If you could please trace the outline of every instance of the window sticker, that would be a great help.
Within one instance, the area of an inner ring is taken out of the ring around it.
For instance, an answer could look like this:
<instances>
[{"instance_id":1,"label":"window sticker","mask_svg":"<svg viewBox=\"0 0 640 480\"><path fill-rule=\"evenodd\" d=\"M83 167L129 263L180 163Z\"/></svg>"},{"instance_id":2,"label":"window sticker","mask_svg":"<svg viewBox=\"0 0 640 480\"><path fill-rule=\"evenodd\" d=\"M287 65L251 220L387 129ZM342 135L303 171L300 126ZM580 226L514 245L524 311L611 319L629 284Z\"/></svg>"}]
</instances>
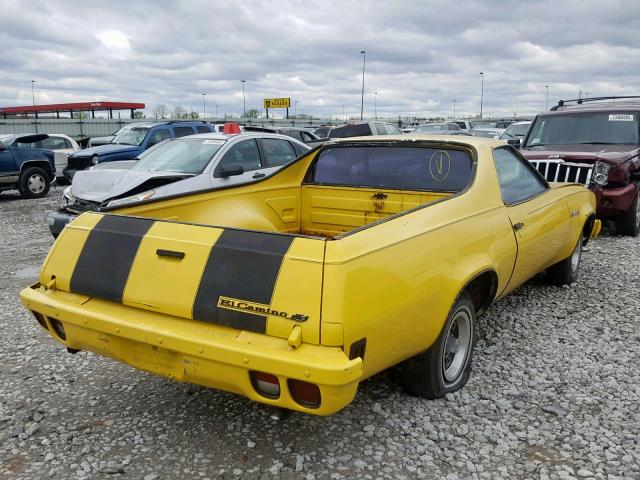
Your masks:
<instances>
[{"instance_id":1,"label":"window sticker","mask_svg":"<svg viewBox=\"0 0 640 480\"><path fill-rule=\"evenodd\" d=\"M431 155L429 162L429 171L433 179L437 181L442 181L446 180L449 174L451 167L451 159L448 152L443 150L438 150Z\"/></svg>"},{"instance_id":2,"label":"window sticker","mask_svg":"<svg viewBox=\"0 0 640 480\"><path fill-rule=\"evenodd\" d=\"M631 114L610 114L608 118L610 122L613 121L628 121L633 122L635 117Z\"/></svg>"}]
</instances>

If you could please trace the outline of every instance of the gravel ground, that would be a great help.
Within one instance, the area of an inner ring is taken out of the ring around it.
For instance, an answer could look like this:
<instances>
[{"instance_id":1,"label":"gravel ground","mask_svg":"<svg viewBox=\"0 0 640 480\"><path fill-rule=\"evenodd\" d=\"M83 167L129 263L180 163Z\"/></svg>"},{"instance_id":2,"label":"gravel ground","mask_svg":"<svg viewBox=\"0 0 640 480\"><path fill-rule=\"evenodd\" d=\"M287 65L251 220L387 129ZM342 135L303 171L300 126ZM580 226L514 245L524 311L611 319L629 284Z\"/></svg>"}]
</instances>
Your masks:
<instances>
[{"instance_id":1,"label":"gravel ground","mask_svg":"<svg viewBox=\"0 0 640 480\"><path fill-rule=\"evenodd\" d=\"M71 355L41 330L19 303L19 290L36 280L38 269L52 243L42 213L58 204L61 188L40 200L22 200L11 192L0 193L0 329L0 455L0 479L71 478L130 478L141 479L190 478L293 478L314 479L367 478L517 478L640 478L640 330L638 326L640 271L640 240L604 235L584 252L580 280L569 288L548 287L539 277L492 307L481 321L472 377L465 389L436 402L405 396L389 371L363 383L353 404L335 416L324 418L294 414L281 422L273 420L266 409L241 397L156 377L90 353Z\"/></svg>"}]
</instances>

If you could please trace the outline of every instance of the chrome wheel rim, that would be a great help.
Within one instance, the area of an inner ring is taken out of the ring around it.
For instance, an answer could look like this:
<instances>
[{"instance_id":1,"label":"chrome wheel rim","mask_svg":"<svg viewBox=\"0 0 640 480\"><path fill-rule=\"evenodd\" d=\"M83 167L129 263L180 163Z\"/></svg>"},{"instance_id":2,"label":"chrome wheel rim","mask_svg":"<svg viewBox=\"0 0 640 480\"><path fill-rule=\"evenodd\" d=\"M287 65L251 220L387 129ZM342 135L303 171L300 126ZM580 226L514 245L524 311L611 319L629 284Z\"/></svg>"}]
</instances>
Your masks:
<instances>
[{"instance_id":1,"label":"chrome wheel rim","mask_svg":"<svg viewBox=\"0 0 640 480\"><path fill-rule=\"evenodd\" d=\"M46 183L44 177L39 174L34 174L29 177L27 184L29 191L34 194L38 194L43 192L45 188Z\"/></svg>"},{"instance_id":2,"label":"chrome wheel rim","mask_svg":"<svg viewBox=\"0 0 640 480\"><path fill-rule=\"evenodd\" d=\"M458 380L466 367L467 359L471 345L472 330L470 313L465 308L456 313L447 330L445 343L442 356L442 364L444 380L448 383L453 383Z\"/></svg>"},{"instance_id":3,"label":"chrome wheel rim","mask_svg":"<svg viewBox=\"0 0 640 480\"><path fill-rule=\"evenodd\" d=\"M578 269L579 264L581 256L582 241L582 237L581 235L576 246L572 254L571 259L571 268L573 273L575 273Z\"/></svg>"}]
</instances>

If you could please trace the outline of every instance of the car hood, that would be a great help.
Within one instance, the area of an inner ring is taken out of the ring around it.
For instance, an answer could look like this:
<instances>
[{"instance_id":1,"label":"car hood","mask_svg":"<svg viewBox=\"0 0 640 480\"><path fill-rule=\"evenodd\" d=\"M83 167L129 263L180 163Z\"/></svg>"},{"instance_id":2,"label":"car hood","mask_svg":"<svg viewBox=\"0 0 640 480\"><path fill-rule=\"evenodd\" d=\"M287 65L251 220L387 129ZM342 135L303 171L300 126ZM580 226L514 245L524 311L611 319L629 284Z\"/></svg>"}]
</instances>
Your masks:
<instances>
[{"instance_id":1,"label":"car hood","mask_svg":"<svg viewBox=\"0 0 640 480\"><path fill-rule=\"evenodd\" d=\"M137 146L126 145L112 144L105 144L107 145L102 145L85 149L78 152L73 156L82 157L90 157L94 155L98 155L99 156L109 154L119 153L138 152L141 148Z\"/></svg>"},{"instance_id":2,"label":"car hood","mask_svg":"<svg viewBox=\"0 0 640 480\"><path fill-rule=\"evenodd\" d=\"M609 145L587 144L582 144L578 145L549 145L536 148L521 148L521 153L529 160L556 159L581 163L593 163L597 160L602 160L612 164L620 164L632 158L637 157L640 153L640 147L637 145Z\"/></svg>"},{"instance_id":3,"label":"car hood","mask_svg":"<svg viewBox=\"0 0 640 480\"><path fill-rule=\"evenodd\" d=\"M175 172L164 172L122 169L114 169L106 170L89 170L79 171L74 175L72 185L73 195L78 198L99 203L112 198L130 195L187 178L193 176L192 174L183 174ZM149 188L140 188L147 183Z\"/></svg>"}]
</instances>

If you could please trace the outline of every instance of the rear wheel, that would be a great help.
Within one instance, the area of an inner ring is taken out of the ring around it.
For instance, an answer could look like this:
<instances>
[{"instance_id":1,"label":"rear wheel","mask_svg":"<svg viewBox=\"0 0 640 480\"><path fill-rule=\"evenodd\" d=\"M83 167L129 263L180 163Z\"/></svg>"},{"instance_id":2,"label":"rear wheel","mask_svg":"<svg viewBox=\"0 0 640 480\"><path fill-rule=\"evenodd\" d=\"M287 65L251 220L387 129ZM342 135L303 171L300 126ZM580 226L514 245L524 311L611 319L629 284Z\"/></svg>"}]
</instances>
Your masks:
<instances>
[{"instance_id":1,"label":"rear wheel","mask_svg":"<svg viewBox=\"0 0 640 480\"><path fill-rule=\"evenodd\" d=\"M581 258L583 241L583 237L582 233L579 237L577 242L571 255L566 259L548 268L547 271L548 278L551 283L557 285L569 285L577 280L579 266Z\"/></svg>"},{"instance_id":2,"label":"rear wheel","mask_svg":"<svg viewBox=\"0 0 640 480\"><path fill-rule=\"evenodd\" d=\"M620 235L627 235L635 237L640 234L640 186L637 187L638 193L630 209L621 216L615 220L616 226L616 233Z\"/></svg>"},{"instance_id":3,"label":"rear wheel","mask_svg":"<svg viewBox=\"0 0 640 480\"><path fill-rule=\"evenodd\" d=\"M456 302L436 342L424 352L406 361L401 368L403 387L410 394L430 399L439 398L450 392L456 391L466 384L471 372L471 363L475 341L476 311L470 296L467 292L463 292Z\"/></svg>"},{"instance_id":4,"label":"rear wheel","mask_svg":"<svg viewBox=\"0 0 640 480\"><path fill-rule=\"evenodd\" d=\"M40 198L45 196L49 192L50 186L50 182L48 174L41 167L29 167L22 172L18 181L18 189L24 198Z\"/></svg>"}]
</instances>

